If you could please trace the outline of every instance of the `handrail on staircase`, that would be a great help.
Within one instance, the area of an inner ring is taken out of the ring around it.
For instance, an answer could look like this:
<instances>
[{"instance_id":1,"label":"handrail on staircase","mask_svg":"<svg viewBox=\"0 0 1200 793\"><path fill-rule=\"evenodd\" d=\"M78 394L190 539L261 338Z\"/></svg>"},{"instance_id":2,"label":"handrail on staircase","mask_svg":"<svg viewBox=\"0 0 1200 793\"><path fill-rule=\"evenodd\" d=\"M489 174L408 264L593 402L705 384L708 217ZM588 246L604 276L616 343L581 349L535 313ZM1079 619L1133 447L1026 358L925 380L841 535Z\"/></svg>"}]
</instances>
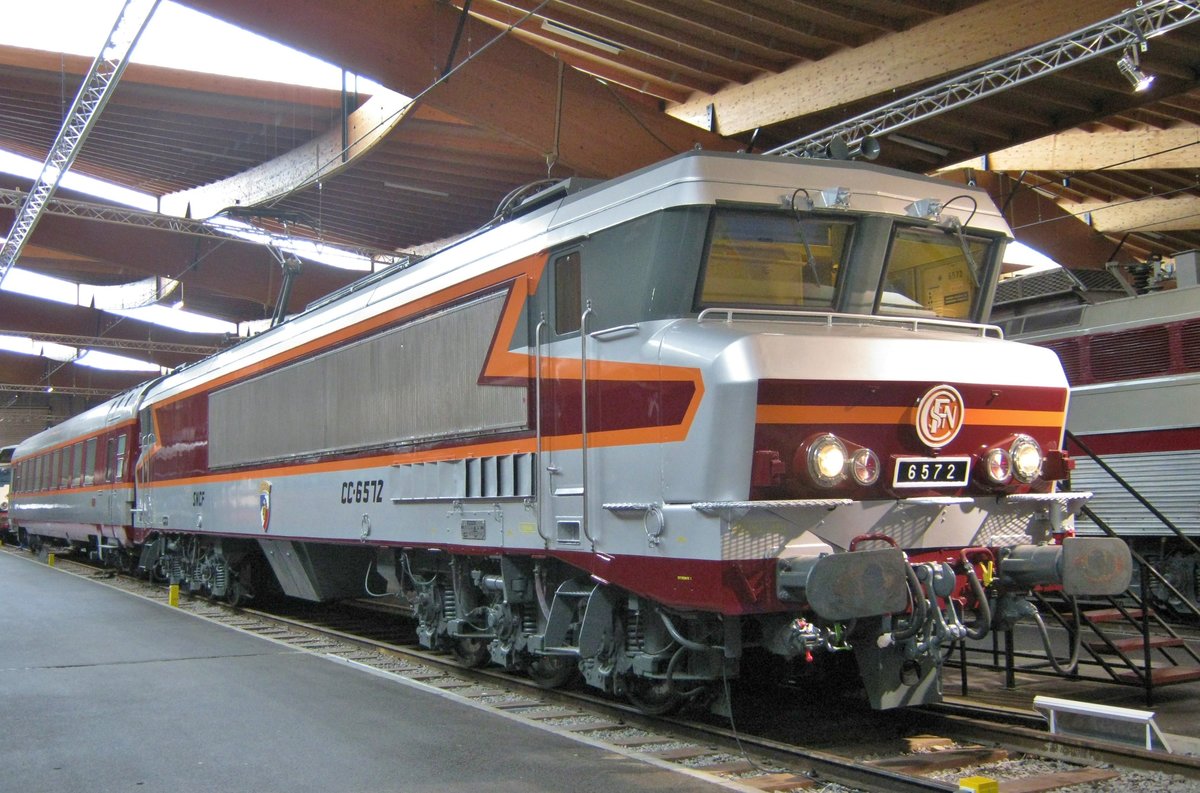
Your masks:
<instances>
[{"instance_id":1,"label":"handrail on staircase","mask_svg":"<svg viewBox=\"0 0 1200 793\"><path fill-rule=\"evenodd\" d=\"M1193 615L1200 617L1200 606L1190 597L1184 594L1177 588L1143 556L1134 549L1130 548L1131 555L1142 571L1147 572L1161 584L1172 595L1179 599ZM1120 539L1119 535L1089 507L1085 505L1080 511L1108 536ZM1149 604L1141 604L1144 608Z\"/></svg>"}]
</instances>

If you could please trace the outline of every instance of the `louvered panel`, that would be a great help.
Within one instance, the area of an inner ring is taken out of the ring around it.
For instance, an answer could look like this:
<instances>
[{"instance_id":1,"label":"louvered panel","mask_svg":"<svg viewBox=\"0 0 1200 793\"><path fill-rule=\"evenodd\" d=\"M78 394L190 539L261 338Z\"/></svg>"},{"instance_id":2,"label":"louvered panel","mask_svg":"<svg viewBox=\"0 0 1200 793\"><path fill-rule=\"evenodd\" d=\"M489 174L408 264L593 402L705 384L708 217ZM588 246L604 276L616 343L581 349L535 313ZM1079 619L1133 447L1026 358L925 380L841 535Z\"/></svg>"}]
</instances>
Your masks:
<instances>
[{"instance_id":1,"label":"louvered panel","mask_svg":"<svg viewBox=\"0 0 1200 793\"><path fill-rule=\"evenodd\" d=\"M1200 533L1200 497L1195 484L1200 481L1200 450L1150 454L1106 455L1103 460L1178 527L1188 533ZM1072 489L1076 491L1092 491L1095 495L1089 505L1099 517L1121 536L1155 535L1169 534L1169 530L1090 459L1080 458L1072 475ZM1080 534L1092 534L1100 532L1090 521L1081 517L1076 524Z\"/></svg>"},{"instance_id":2,"label":"louvered panel","mask_svg":"<svg viewBox=\"0 0 1200 793\"><path fill-rule=\"evenodd\" d=\"M1073 386L1082 384L1082 373L1081 361L1082 357L1079 344L1075 339L1065 339L1049 342L1043 345L1057 354L1064 368L1069 384Z\"/></svg>"},{"instance_id":3,"label":"louvered panel","mask_svg":"<svg viewBox=\"0 0 1200 793\"><path fill-rule=\"evenodd\" d=\"M404 326L292 364L212 393L209 398L210 435L209 462L214 467L408 443L421 440L474 435L524 427L529 422L525 388L479 384L478 380L506 297L499 292L412 322Z\"/></svg>"},{"instance_id":4,"label":"louvered panel","mask_svg":"<svg viewBox=\"0 0 1200 793\"><path fill-rule=\"evenodd\" d=\"M1183 365L1187 371L1200 371L1200 320L1192 320L1182 324L1180 333L1181 339Z\"/></svg>"},{"instance_id":5,"label":"louvered panel","mask_svg":"<svg viewBox=\"0 0 1200 793\"><path fill-rule=\"evenodd\" d=\"M1120 380L1157 376L1166 373L1170 367L1169 331L1164 325L1095 336L1091 341L1090 372L1093 382L1110 382Z\"/></svg>"}]
</instances>

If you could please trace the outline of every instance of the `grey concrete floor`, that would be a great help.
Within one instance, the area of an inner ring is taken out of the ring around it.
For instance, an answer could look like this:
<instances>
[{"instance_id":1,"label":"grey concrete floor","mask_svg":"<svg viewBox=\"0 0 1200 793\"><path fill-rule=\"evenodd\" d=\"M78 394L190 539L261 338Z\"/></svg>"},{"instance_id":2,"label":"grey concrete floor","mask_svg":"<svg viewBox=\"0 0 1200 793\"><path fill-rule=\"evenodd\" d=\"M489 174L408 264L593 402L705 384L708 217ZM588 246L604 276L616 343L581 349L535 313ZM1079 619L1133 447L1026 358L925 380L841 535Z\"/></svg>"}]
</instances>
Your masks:
<instances>
[{"instance_id":1,"label":"grey concrete floor","mask_svg":"<svg viewBox=\"0 0 1200 793\"><path fill-rule=\"evenodd\" d=\"M0 553L0 792L196 791L317 792L449 791L530 792L696 791L721 789L715 785L473 708L411 685L367 673L196 618L9 554Z\"/></svg>"}]
</instances>

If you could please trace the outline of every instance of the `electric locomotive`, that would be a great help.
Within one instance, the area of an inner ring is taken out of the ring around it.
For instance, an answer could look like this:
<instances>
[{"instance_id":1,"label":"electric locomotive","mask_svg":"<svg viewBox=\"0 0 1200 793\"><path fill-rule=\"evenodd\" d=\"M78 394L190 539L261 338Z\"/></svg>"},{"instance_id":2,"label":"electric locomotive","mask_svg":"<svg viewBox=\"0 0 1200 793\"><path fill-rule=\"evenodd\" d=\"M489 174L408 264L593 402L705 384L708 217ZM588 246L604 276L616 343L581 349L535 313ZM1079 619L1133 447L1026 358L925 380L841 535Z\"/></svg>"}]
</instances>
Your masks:
<instances>
[{"instance_id":1,"label":"electric locomotive","mask_svg":"<svg viewBox=\"0 0 1200 793\"><path fill-rule=\"evenodd\" d=\"M381 596L409 603L422 644L450 650L466 662L520 669L547 687L575 677L654 712L695 700L720 705L726 682L771 661L809 670L853 655L871 703L882 708L936 700L940 660L952 644L1022 612L1013 605L1033 586L1055 586L1071 594L1120 593L1130 580L1129 552L1119 540L1072 538L1072 517L1088 494L1056 491L1071 465L1061 443L1069 389L1053 352L1006 341L986 317L1009 231L984 192L860 163L691 152L604 184L569 181L512 202L492 224L417 262L370 276L262 335L145 385L20 445L14 519L32 540L74 543L214 597L242 600L275 585L290 596L313 600Z\"/></svg>"}]
</instances>

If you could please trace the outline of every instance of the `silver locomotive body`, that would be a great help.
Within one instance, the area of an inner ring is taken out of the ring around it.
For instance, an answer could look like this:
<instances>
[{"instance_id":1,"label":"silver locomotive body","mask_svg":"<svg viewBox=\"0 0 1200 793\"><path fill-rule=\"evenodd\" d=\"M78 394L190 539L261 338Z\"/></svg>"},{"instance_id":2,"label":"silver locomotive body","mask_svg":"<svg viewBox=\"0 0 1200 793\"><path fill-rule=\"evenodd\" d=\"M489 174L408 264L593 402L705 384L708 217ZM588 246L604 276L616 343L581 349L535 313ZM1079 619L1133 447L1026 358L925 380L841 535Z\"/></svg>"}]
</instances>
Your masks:
<instances>
[{"instance_id":1,"label":"silver locomotive body","mask_svg":"<svg viewBox=\"0 0 1200 793\"><path fill-rule=\"evenodd\" d=\"M1121 592L1129 580L1129 555L1121 543L1070 538L1072 515L1086 495L1054 492L1069 466L1061 444L1068 388L1054 354L1005 341L983 324L1008 231L983 193L874 167L693 152L604 185L535 195L506 220L412 266L369 279L269 332L125 397L138 431L130 526L102 534L136 565L217 597L253 597L266 569L286 594L316 600L374 595L401 599L412 608L424 644L451 649L466 661L520 668L549 686L580 672L588 683L654 710L713 696L764 653L803 665L853 650L872 701L880 708L929 701L937 697L937 662L951 643L989 630L993 605L1042 584L1080 593ZM16 520L28 534L86 544L96 538L84 520L57 526L45 504L88 496L88 485L42 476L46 455L79 445L87 471L87 426L33 438L17 450Z\"/></svg>"}]
</instances>

